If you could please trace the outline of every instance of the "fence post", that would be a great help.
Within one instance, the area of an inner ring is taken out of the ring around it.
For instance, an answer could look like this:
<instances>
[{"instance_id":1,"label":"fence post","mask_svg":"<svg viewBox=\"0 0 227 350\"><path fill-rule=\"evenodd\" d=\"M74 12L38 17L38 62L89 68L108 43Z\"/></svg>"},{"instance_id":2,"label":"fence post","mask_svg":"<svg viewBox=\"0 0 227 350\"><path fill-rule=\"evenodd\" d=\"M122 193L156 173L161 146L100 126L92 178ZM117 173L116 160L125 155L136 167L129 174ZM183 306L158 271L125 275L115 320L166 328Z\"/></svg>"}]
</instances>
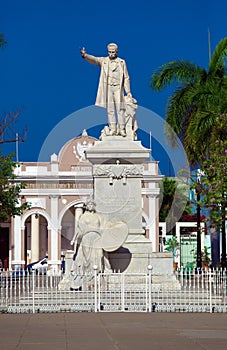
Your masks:
<instances>
[{"instance_id":1,"label":"fence post","mask_svg":"<svg viewBox=\"0 0 227 350\"><path fill-rule=\"evenodd\" d=\"M150 265L148 265L147 269L148 267L148 311L150 312L152 311L151 300L151 285L152 281L151 276L153 267Z\"/></svg>"},{"instance_id":2,"label":"fence post","mask_svg":"<svg viewBox=\"0 0 227 350\"><path fill-rule=\"evenodd\" d=\"M98 304L97 299L98 301L97 294L97 274L98 266L96 265L93 266L94 272L94 295L95 293L94 298L95 306L94 311L97 312L98 310Z\"/></svg>"},{"instance_id":3,"label":"fence post","mask_svg":"<svg viewBox=\"0 0 227 350\"><path fill-rule=\"evenodd\" d=\"M210 268L209 273L209 282L210 296L209 294L210 298L210 313L212 313L212 277L211 279L212 274L212 270Z\"/></svg>"},{"instance_id":4,"label":"fence post","mask_svg":"<svg viewBox=\"0 0 227 350\"><path fill-rule=\"evenodd\" d=\"M125 310L125 285L124 281L125 283L124 273L121 273L121 311L124 312Z\"/></svg>"},{"instance_id":5,"label":"fence post","mask_svg":"<svg viewBox=\"0 0 227 350\"><path fill-rule=\"evenodd\" d=\"M32 271L32 311L34 315L35 312L35 271L36 270Z\"/></svg>"}]
</instances>

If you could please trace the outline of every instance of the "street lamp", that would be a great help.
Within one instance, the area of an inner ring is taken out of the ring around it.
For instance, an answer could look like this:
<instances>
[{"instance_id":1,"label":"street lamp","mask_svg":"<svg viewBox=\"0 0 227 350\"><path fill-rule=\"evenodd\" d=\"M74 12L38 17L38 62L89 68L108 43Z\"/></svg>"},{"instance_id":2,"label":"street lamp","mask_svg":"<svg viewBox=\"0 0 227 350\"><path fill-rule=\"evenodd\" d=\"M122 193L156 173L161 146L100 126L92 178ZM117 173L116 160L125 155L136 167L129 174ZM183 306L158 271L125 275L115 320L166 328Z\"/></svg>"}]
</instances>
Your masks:
<instances>
[{"instance_id":1,"label":"street lamp","mask_svg":"<svg viewBox=\"0 0 227 350\"><path fill-rule=\"evenodd\" d=\"M197 250L196 263L197 269L201 269L202 265L201 250L201 215L200 198L200 183L198 179L197 182L196 190L197 202Z\"/></svg>"}]
</instances>

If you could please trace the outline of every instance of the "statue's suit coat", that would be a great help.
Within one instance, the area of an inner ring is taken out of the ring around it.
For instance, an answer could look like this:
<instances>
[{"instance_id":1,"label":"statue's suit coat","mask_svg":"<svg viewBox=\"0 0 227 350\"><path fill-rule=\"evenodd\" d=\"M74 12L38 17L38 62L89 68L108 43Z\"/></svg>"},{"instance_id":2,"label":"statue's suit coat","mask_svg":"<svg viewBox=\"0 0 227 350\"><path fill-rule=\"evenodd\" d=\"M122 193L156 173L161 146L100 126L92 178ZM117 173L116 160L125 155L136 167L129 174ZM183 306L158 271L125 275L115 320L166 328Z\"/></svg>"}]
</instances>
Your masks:
<instances>
[{"instance_id":1,"label":"statue's suit coat","mask_svg":"<svg viewBox=\"0 0 227 350\"><path fill-rule=\"evenodd\" d=\"M97 57L87 54L86 54L84 58L90 63L95 64L101 67L101 71L100 76L98 88L95 105L102 107L107 108L107 94L108 74L109 64L110 60L109 57ZM122 59L117 57L116 59L119 63L120 71L120 82L121 96L121 100L122 108L124 105L124 89L126 93L126 94L130 92L130 81L129 77L125 60Z\"/></svg>"}]
</instances>

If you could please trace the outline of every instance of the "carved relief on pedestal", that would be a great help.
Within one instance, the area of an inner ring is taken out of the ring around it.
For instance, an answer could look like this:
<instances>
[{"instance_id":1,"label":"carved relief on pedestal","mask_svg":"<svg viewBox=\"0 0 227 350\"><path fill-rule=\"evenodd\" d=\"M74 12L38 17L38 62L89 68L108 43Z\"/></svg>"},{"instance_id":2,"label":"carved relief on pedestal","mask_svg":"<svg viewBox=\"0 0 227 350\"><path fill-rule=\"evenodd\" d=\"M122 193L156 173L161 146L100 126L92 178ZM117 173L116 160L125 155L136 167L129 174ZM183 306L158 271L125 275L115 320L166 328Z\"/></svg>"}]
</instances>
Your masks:
<instances>
[{"instance_id":1,"label":"carved relief on pedestal","mask_svg":"<svg viewBox=\"0 0 227 350\"><path fill-rule=\"evenodd\" d=\"M117 180L121 179L125 179L129 176L139 176L139 177L143 175L143 166L141 165L127 164L121 164L118 160L116 165L103 164L101 165L94 165L93 171L93 175L96 176L105 177L109 177L111 181L112 180L117 179Z\"/></svg>"}]
</instances>

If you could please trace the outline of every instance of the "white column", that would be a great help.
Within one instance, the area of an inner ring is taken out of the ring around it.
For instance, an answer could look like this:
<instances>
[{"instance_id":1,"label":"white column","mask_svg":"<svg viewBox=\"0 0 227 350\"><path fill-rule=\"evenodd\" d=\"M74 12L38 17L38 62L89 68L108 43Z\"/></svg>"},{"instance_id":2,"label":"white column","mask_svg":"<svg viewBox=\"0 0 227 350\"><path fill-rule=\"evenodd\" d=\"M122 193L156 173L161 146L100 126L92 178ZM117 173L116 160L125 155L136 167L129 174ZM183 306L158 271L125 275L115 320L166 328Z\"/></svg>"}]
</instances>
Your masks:
<instances>
[{"instance_id":1,"label":"white column","mask_svg":"<svg viewBox=\"0 0 227 350\"><path fill-rule=\"evenodd\" d=\"M154 252L158 251L157 249L159 234L158 220L157 201L157 195L155 194L150 194L148 195L147 195L149 203L149 237L148 237L152 242L152 251Z\"/></svg>"},{"instance_id":2,"label":"white column","mask_svg":"<svg viewBox=\"0 0 227 350\"><path fill-rule=\"evenodd\" d=\"M51 226L49 227L50 231L50 238L51 256L48 251L48 259L49 259L48 263L51 264L51 269L53 270L57 270L58 268L58 264L60 267L61 262L59 259L59 253L58 226L58 202L59 196L57 195L52 195L54 196L50 196L51 202L50 204L51 208Z\"/></svg>"},{"instance_id":3,"label":"white column","mask_svg":"<svg viewBox=\"0 0 227 350\"><path fill-rule=\"evenodd\" d=\"M39 252L39 216L36 214L32 214L31 217L31 262L34 262L39 260L40 259Z\"/></svg>"},{"instance_id":4,"label":"white column","mask_svg":"<svg viewBox=\"0 0 227 350\"><path fill-rule=\"evenodd\" d=\"M14 258L12 261L12 265L20 267L21 265L25 263L24 259L22 262L22 249L21 230L21 217L19 216L15 216L13 219L13 232L14 250Z\"/></svg>"},{"instance_id":5,"label":"white column","mask_svg":"<svg viewBox=\"0 0 227 350\"><path fill-rule=\"evenodd\" d=\"M159 196L160 190L159 186L157 182L151 180L149 183L148 187L149 189L149 193L147 194L149 206L149 237L152 242L152 251L154 252L158 252L159 250ZM158 163L155 163L151 162L153 163L148 163L148 168L149 174L153 175L158 176ZM160 182L161 180L161 176L159 180Z\"/></svg>"}]
</instances>

